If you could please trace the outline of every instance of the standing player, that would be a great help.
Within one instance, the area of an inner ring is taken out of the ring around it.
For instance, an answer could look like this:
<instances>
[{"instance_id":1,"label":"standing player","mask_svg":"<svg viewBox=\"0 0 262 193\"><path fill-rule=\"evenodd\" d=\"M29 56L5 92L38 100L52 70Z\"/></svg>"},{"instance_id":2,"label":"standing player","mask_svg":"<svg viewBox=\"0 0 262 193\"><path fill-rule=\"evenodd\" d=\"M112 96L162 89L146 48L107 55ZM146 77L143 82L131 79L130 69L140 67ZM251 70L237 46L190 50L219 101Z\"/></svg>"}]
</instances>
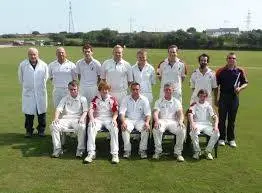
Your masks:
<instances>
[{"instance_id":1,"label":"standing player","mask_svg":"<svg viewBox=\"0 0 262 193\"><path fill-rule=\"evenodd\" d=\"M29 48L28 51L28 59L27 59L20 63L18 71L18 77L20 82L22 86L22 110L25 114L25 126L26 132L25 137L32 137L33 133L33 127L34 117L37 113L38 119L38 124L37 128L39 136L43 137L45 134L46 121L47 101L47 95L46 82L48 78L48 68L46 63L39 59L38 50L35 48Z\"/></svg>"},{"instance_id":2,"label":"standing player","mask_svg":"<svg viewBox=\"0 0 262 193\"><path fill-rule=\"evenodd\" d=\"M176 45L172 45L168 47L168 58L159 64L158 70L157 71L159 78L161 82L160 95L161 99L164 95L164 86L166 83L170 83L174 84L174 89L175 89L173 94L175 98L179 100L182 104L182 82L183 82L185 78L187 73L187 69L184 63L177 57L178 53L178 48Z\"/></svg>"},{"instance_id":3,"label":"standing player","mask_svg":"<svg viewBox=\"0 0 262 193\"><path fill-rule=\"evenodd\" d=\"M123 50L122 46L118 45L116 45L113 49L113 58L105 61L102 65L101 70L101 79L104 81L108 82L111 87L111 92L110 92L112 96L116 97L117 100L120 105L121 100L127 95L127 90L129 85L133 80L132 74L132 70L130 65L127 61L123 60Z\"/></svg>"},{"instance_id":4,"label":"standing player","mask_svg":"<svg viewBox=\"0 0 262 193\"><path fill-rule=\"evenodd\" d=\"M210 136L210 139L206 148L205 151L206 158L209 160L213 160L213 158L211 152L219 137L218 122L218 118L216 114L215 114L211 104L207 101L208 95L208 91L204 90L205 89L200 89L197 95L199 99L198 102L194 102L190 107L188 113L188 117L190 124L190 130L191 128L190 134L194 149L194 153L193 158L195 159L199 159L199 158L201 151L199 144L199 140L198 135L202 132ZM214 122L214 125L212 121L211 121L213 118Z\"/></svg>"},{"instance_id":5,"label":"standing player","mask_svg":"<svg viewBox=\"0 0 262 193\"><path fill-rule=\"evenodd\" d=\"M97 85L100 80L100 74L101 66L100 62L92 57L93 53L93 49L91 45L89 44L85 44L82 49L84 57L83 59L79 60L76 64L76 72L80 81L80 94L85 97L86 97L88 104L90 103L92 99L96 96L97 92Z\"/></svg>"},{"instance_id":6,"label":"standing player","mask_svg":"<svg viewBox=\"0 0 262 193\"><path fill-rule=\"evenodd\" d=\"M65 49L62 47L56 48L56 52L57 60L56 60L49 64L48 69L49 67L49 78L51 79L54 86L53 89L53 96L54 106L57 107L61 99L68 94L68 83L73 80L77 80L77 77L75 72L75 68L76 68L75 64L67 60L67 55Z\"/></svg>"},{"instance_id":7,"label":"standing player","mask_svg":"<svg viewBox=\"0 0 262 193\"><path fill-rule=\"evenodd\" d=\"M191 76L190 81L190 87L191 87L193 92L191 97L190 104L194 103L192 102L197 102L199 99L197 95L199 91L199 90L204 89L208 92L208 98L206 99L212 106L212 91L217 88L217 85L215 73L208 67L209 60L209 56L206 54L201 54L198 58L199 64L199 68L194 71Z\"/></svg>"},{"instance_id":8,"label":"standing player","mask_svg":"<svg viewBox=\"0 0 262 193\"><path fill-rule=\"evenodd\" d=\"M216 105L218 106L219 118L219 125L218 125L220 132L220 136L219 145L224 146L226 138L227 136L227 141L231 147L236 147L235 136L235 121L237 112L239 105L239 94L242 90L246 88L248 84L248 81L245 73L243 69L237 67L237 58L235 53L229 53L227 56L227 64L223 67L218 70L216 74L217 82L219 87L220 93L219 101L217 101L217 92L215 92ZM226 119L227 121L227 127L226 124Z\"/></svg>"},{"instance_id":9,"label":"standing player","mask_svg":"<svg viewBox=\"0 0 262 193\"><path fill-rule=\"evenodd\" d=\"M152 89L152 85L156 84L155 75L155 71L152 65L150 65L147 61L147 51L144 49L140 49L137 53L137 63L133 66L132 67L133 81L139 83L141 87L141 94L147 97L150 103L150 105L153 101Z\"/></svg>"}]
</instances>

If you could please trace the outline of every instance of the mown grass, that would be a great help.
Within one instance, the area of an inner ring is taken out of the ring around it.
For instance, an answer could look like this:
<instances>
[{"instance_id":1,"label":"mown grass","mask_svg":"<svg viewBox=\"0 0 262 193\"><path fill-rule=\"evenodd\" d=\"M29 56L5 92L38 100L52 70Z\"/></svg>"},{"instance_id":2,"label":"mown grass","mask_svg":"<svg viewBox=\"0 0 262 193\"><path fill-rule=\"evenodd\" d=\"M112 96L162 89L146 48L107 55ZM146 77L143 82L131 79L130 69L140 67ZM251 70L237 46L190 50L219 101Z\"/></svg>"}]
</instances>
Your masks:
<instances>
[{"instance_id":1,"label":"mown grass","mask_svg":"<svg viewBox=\"0 0 262 193\"><path fill-rule=\"evenodd\" d=\"M262 137L260 117L262 89L261 85L262 79L262 52L236 52L240 65L247 67L249 86L240 96L240 106L236 125L238 148L234 149L227 146L219 148L218 158L213 161L202 160L194 161L187 152L184 163L178 163L170 156L166 156L159 161L147 160L141 160L135 154L130 161L121 159L119 165L110 165L109 154L109 143L104 139L104 134L100 134L97 143L97 159L91 165L85 165L74 157L75 149L75 139L70 139L66 146L66 152L61 159L51 159L52 145L49 129L47 129L47 137L42 139L36 136L31 139L25 139L23 126L24 116L21 111L21 89L17 77L17 69L19 62L25 58L27 48L7 48L0 50L0 64L2 69L0 73L1 91L0 99L1 103L0 114L1 119L0 142L0 179L0 192L75 192L183 192L187 193L216 192L261 192L262 186L261 141ZM211 56L210 66L214 69L225 64L225 56L230 51L181 50L180 57L190 65L189 74L197 67L197 56L204 52ZM166 50L151 49L149 53L149 61L156 66L166 55ZM55 57L55 47L41 47L40 52L41 58L49 64ZM95 57L101 61L111 57L111 49L105 48L95 48ZM81 47L66 47L70 60L75 61L81 58ZM183 95L184 108L187 108L190 96L189 77L184 82ZM49 95L49 105L47 119L48 125L51 121L54 113L51 97L51 85L49 81L48 85ZM125 54L125 59L132 63L136 62L135 54L138 49L126 49ZM165 141L166 151L172 152L171 141ZM158 84L154 89L155 98L159 95Z\"/></svg>"}]
</instances>

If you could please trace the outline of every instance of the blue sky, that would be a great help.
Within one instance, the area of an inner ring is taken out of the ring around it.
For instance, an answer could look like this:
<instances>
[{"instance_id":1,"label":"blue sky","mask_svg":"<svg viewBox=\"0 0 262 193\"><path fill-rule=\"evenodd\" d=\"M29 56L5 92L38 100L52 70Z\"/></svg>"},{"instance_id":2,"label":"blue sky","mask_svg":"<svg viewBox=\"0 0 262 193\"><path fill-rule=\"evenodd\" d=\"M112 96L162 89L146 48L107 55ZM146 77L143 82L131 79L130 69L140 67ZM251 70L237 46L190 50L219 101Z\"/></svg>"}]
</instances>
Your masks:
<instances>
[{"instance_id":1,"label":"blue sky","mask_svg":"<svg viewBox=\"0 0 262 193\"><path fill-rule=\"evenodd\" d=\"M123 32L130 32L130 19L132 24L131 31L168 31L181 29L185 30L190 27L195 27L199 32L208 28L233 27L238 27L242 30L246 30L246 22L249 9L251 13L251 20L250 29L262 29L262 0L250 0L246 1L240 0L184 0L180 1L176 0L100 0L71 0L75 32L81 31L86 32L93 30L98 30L106 27ZM39 31L39 33L68 31L68 24L69 0L0 0L1 9L0 14L0 34L11 33L30 33L33 31Z\"/></svg>"}]
</instances>

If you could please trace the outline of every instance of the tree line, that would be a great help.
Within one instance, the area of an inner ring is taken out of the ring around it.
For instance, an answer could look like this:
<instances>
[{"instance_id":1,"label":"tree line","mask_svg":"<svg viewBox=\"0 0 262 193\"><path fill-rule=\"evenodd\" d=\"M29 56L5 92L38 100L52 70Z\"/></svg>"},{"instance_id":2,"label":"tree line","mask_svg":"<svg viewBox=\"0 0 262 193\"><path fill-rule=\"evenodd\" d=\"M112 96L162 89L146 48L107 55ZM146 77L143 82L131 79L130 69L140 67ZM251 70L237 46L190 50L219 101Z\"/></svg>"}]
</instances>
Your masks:
<instances>
[{"instance_id":1,"label":"tree line","mask_svg":"<svg viewBox=\"0 0 262 193\"><path fill-rule=\"evenodd\" d=\"M164 32L149 32L145 31L129 33L120 33L117 31L107 28L100 30L87 32L87 33L82 32L72 33L63 32L57 33L50 33L47 35L51 41L59 42L63 45L74 46L79 46L86 42L90 43L94 46L105 47L111 47L117 44L132 48L165 48L172 44L176 44L179 48L186 49L227 49L250 50L262 50L262 30L258 29L259 30L246 31L242 32L238 35L231 34L227 34L216 37L208 36L205 31L201 32L197 32L195 28L191 27L185 31L181 29L176 31ZM5 34L1 37L3 38L7 37L10 38L10 34ZM31 34L38 35L41 33L35 31Z\"/></svg>"}]
</instances>

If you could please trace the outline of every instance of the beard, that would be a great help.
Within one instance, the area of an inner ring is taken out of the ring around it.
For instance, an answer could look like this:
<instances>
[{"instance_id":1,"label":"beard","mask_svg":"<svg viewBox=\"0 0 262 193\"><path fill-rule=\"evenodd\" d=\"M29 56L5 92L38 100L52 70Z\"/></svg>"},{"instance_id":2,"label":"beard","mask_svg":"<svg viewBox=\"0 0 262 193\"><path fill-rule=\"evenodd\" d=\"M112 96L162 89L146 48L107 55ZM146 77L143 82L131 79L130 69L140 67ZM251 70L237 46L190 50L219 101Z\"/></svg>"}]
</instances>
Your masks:
<instances>
[{"instance_id":1,"label":"beard","mask_svg":"<svg viewBox=\"0 0 262 193\"><path fill-rule=\"evenodd\" d=\"M206 68L207 64L200 63L200 68L202 69Z\"/></svg>"}]
</instances>

